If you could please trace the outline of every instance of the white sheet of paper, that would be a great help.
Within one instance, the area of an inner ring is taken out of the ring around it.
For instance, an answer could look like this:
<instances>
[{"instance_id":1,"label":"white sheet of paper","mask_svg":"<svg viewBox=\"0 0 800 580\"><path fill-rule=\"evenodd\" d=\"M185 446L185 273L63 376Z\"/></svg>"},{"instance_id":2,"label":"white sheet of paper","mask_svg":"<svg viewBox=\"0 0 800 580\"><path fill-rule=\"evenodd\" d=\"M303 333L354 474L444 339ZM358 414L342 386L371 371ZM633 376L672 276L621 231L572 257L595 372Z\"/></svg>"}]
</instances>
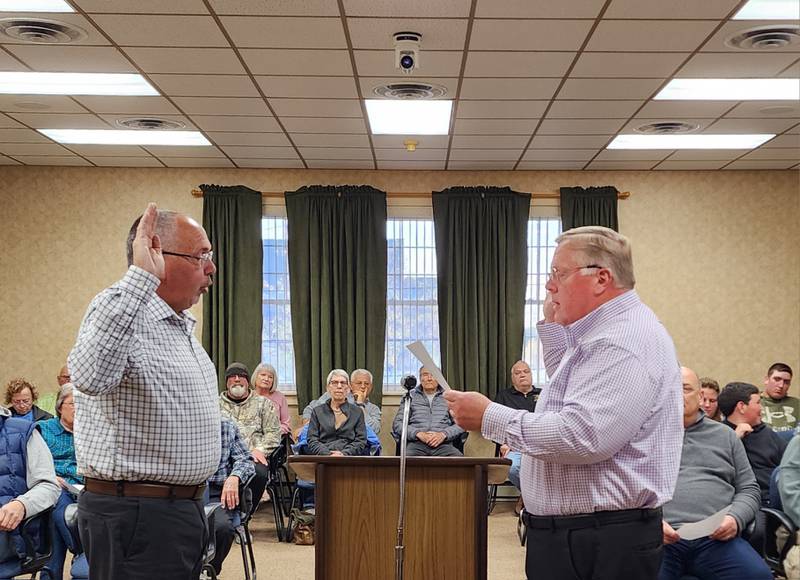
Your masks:
<instances>
[{"instance_id":1,"label":"white sheet of paper","mask_svg":"<svg viewBox=\"0 0 800 580\"><path fill-rule=\"evenodd\" d=\"M716 530L721 524L725 516L728 512L731 506L727 506L705 519L698 522L689 523L685 524L676 530L682 539L689 540L693 540L708 536Z\"/></svg>"},{"instance_id":2,"label":"white sheet of paper","mask_svg":"<svg viewBox=\"0 0 800 580\"><path fill-rule=\"evenodd\" d=\"M442 388L446 391L451 388L445 379L440 369L436 366L424 345L421 341L416 341L405 346L421 363L423 367L429 370Z\"/></svg>"}]
</instances>

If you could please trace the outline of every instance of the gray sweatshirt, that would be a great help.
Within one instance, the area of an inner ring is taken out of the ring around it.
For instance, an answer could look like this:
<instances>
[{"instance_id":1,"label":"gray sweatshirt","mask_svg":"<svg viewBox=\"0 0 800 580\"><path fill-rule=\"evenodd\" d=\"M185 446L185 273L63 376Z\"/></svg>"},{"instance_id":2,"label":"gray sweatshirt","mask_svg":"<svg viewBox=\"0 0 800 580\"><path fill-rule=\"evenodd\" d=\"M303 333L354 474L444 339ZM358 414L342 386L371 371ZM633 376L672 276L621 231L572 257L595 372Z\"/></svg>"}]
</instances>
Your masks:
<instances>
[{"instance_id":1,"label":"gray sweatshirt","mask_svg":"<svg viewBox=\"0 0 800 580\"><path fill-rule=\"evenodd\" d=\"M740 533L754 518L760 506L760 491L743 446L733 430L722 424L707 418L700 412L699 420L685 430L680 467L673 499L663 506L664 518L674 529L685 523L700 521L730 504L729 513L737 522Z\"/></svg>"}]
</instances>

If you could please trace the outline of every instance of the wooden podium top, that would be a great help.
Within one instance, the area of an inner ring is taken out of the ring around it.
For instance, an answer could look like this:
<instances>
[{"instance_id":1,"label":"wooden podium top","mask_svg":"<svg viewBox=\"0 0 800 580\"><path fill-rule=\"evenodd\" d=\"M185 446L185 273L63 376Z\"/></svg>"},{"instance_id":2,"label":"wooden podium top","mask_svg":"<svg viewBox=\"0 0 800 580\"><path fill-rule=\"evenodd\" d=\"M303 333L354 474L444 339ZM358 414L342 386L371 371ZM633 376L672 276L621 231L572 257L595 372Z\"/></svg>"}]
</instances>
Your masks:
<instances>
[{"instance_id":1,"label":"wooden podium top","mask_svg":"<svg viewBox=\"0 0 800 580\"><path fill-rule=\"evenodd\" d=\"M288 458L289 464L299 478L309 481L315 481L317 464L331 464L339 466L346 466L395 467L399 469L400 456L347 456L343 457L331 456L295 455ZM407 467L423 467L436 465L441 466L449 465L454 466L486 466L488 484L499 484L506 481L511 461L504 458L464 457L407 457Z\"/></svg>"}]
</instances>

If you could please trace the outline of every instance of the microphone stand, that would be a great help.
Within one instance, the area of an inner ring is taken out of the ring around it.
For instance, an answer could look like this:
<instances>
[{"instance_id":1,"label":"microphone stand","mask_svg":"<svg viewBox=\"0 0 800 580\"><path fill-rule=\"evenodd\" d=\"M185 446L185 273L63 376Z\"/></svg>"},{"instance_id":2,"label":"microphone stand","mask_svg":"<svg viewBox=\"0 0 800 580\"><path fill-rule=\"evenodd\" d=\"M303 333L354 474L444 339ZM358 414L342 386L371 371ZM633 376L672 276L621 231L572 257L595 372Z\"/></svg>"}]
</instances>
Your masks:
<instances>
[{"instance_id":1,"label":"microphone stand","mask_svg":"<svg viewBox=\"0 0 800 580\"><path fill-rule=\"evenodd\" d=\"M407 432L410 412L411 392L409 389L404 397L403 417L400 447L400 490L399 509L397 529L397 539L395 549L395 580L403 580L404 572L404 553L405 499L406 477L406 454Z\"/></svg>"}]
</instances>

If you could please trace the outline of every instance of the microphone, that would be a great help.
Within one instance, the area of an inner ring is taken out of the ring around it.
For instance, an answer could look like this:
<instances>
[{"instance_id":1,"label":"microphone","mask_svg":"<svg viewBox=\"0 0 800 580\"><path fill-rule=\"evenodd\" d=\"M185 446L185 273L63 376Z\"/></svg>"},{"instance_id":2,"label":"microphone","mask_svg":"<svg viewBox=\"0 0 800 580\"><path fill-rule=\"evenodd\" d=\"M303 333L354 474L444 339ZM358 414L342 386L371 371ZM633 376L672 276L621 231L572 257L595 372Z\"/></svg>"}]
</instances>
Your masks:
<instances>
[{"instance_id":1,"label":"microphone","mask_svg":"<svg viewBox=\"0 0 800 580\"><path fill-rule=\"evenodd\" d=\"M401 386L408 391L414 389L417 385L417 378L413 374L409 374L402 377L400 381Z\"/></svg>"},{"instance_id":2,"label":"microphone","mask_svg":"<svg viewBox=\"0 0 800 580\"><path fill-rule=\"evenodd\" d=\"M400 486L399 509L397 531L397 539L395 549L395 580L404 580L404 564L405 546L404 542L405 520L406 463L407 432L410 414L411 392L417 385L417 379L412 373L401 377L400 383L406 391L402 400L403 416L400 440L400 460L399 464L400 472Z\"/></svg>"}]
</instances>

